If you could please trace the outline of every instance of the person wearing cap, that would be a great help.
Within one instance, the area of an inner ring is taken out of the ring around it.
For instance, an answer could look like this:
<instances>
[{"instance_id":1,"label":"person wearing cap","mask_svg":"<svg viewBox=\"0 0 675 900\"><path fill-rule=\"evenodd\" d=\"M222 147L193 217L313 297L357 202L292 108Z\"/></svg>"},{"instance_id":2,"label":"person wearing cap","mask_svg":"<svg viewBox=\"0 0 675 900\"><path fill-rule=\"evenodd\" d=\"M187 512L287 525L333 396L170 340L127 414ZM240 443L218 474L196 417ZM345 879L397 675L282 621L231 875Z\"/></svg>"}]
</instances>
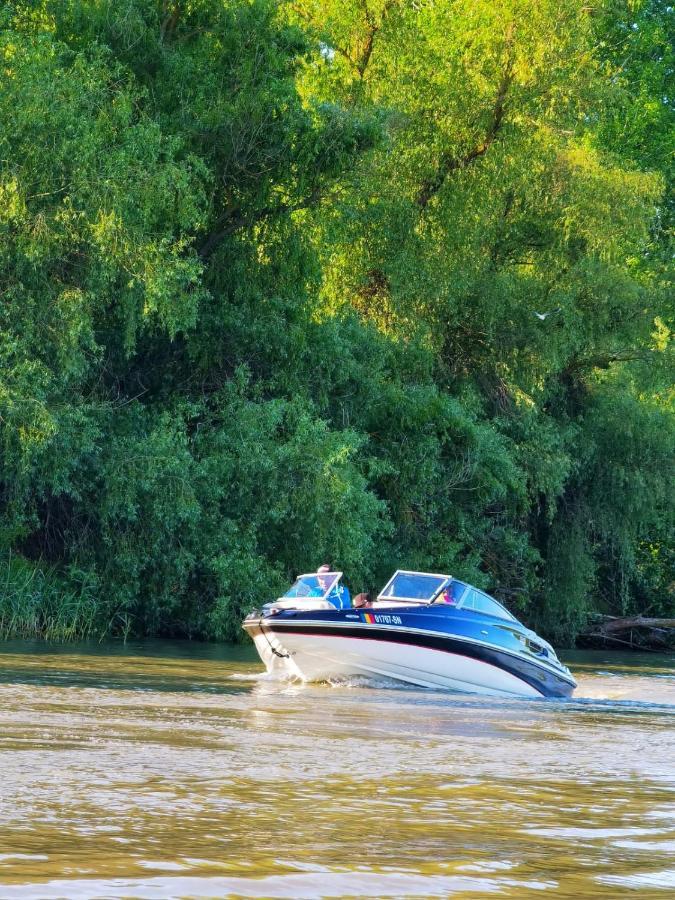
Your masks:
<instances>
[{"instance_id":1,"label":"person wearing cap","mask_svg":"<svg viewBox=\"0 0 675 900\"><path fill-rule=\"evenodd\" d=\"M340 583L335 583L331 589L326 598L332 604L339 609L351 608L351 600L349 591L346 586ZM323 564L317 570L319 587L324 591L328 589L330 582L325 576L333 570L329 564Z\"/></svg>"}]
</instances>

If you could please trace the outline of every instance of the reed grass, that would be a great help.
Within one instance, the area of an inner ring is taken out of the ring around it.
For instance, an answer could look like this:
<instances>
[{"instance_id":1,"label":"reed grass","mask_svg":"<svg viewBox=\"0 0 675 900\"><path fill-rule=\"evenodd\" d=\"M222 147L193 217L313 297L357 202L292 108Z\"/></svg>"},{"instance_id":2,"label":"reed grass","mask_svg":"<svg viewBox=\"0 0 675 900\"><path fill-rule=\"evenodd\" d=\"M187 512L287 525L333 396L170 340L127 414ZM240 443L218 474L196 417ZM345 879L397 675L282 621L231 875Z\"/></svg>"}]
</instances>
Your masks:
<instances>
[{"instance_id":1,"label":"reed grass","mask_svg":"<svg viewBox=\"0 0 675 900\"><path fill-rule=\"evenodd\" d=\"M57 641L69 641L90 638L99 632L101 618L92 581L83 573L68 581L56 574L54 570L32 563L17 555L12 555L0 560L0 639L43 639Z\"/></svg>"}]
</instances>

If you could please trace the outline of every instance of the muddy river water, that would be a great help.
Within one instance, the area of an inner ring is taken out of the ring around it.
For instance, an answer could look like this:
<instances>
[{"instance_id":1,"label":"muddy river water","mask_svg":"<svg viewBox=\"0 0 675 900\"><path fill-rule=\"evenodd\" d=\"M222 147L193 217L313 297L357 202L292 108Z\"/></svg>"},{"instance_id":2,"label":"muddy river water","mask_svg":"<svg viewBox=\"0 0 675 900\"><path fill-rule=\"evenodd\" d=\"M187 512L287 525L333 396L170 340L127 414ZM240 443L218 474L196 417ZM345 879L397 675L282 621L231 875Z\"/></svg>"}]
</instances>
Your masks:
<instances>
[{"instance_id":1,"label":"muddy river water","mask_svg":"<svg viewBox=\"0 0 675 900\"><path fill-rule=\"evenodd\" d=\"M259 678L261 666L252 648L173 643L52 647L44 644L0 644L0 898L333 897L663 898L675 896L675 657L581 653L565 657L580 685L570 701L490 700L362 681L343 685L288 685Z\"/></svg>"}]
</instances>

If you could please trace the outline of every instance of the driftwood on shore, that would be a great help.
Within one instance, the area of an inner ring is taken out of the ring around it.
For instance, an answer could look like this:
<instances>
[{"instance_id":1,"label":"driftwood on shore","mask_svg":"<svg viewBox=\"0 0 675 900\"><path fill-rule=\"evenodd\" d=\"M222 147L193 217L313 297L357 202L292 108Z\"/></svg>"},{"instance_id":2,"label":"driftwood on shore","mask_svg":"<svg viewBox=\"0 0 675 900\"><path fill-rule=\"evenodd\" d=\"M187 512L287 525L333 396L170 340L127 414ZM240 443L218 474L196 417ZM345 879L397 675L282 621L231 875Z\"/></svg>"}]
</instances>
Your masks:
<instances>
[{"instance_id":1,"label":"driftwood on shore","mask_svg":"<svg viewBox=\"0 0 675 900\"><path fill-rule=\"evenodd\" d=\"M662 650L675 649L675 618L656 618L639 615L628 617L618 617L599 615L594 617L588 627L579 637L579 642L586 646L604 646L608 644L622 645L637 650Z\"/></svg>"}]
</instances>

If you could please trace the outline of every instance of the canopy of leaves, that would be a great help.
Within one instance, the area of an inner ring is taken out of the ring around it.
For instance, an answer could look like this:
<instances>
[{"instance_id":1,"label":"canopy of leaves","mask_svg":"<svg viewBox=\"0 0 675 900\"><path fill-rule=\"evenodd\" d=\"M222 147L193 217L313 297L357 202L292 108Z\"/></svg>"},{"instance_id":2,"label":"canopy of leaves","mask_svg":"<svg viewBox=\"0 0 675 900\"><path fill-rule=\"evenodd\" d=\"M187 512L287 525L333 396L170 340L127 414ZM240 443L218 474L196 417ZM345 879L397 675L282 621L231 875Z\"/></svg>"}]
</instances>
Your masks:
<instances>
[{"instance_id":1,"label":"canopy of leaves","mask_svg":"<svg viewBox=\"0 0 675 900\"><path fill-rule=\"evenodd\" d=\"M155 0L8 0L0 12L0 562L8 574L0 627L5 633L124 633L234 637L243 612L278 591L295 574L327 561L341 568L354 589L377 588L396 566L446 570L491 590L526 619L559 640L572 641L591 611L673 613L673 518L672 267L673 11L665 2L550 0L435 0Z\"/></svg>"}]
</instances>

